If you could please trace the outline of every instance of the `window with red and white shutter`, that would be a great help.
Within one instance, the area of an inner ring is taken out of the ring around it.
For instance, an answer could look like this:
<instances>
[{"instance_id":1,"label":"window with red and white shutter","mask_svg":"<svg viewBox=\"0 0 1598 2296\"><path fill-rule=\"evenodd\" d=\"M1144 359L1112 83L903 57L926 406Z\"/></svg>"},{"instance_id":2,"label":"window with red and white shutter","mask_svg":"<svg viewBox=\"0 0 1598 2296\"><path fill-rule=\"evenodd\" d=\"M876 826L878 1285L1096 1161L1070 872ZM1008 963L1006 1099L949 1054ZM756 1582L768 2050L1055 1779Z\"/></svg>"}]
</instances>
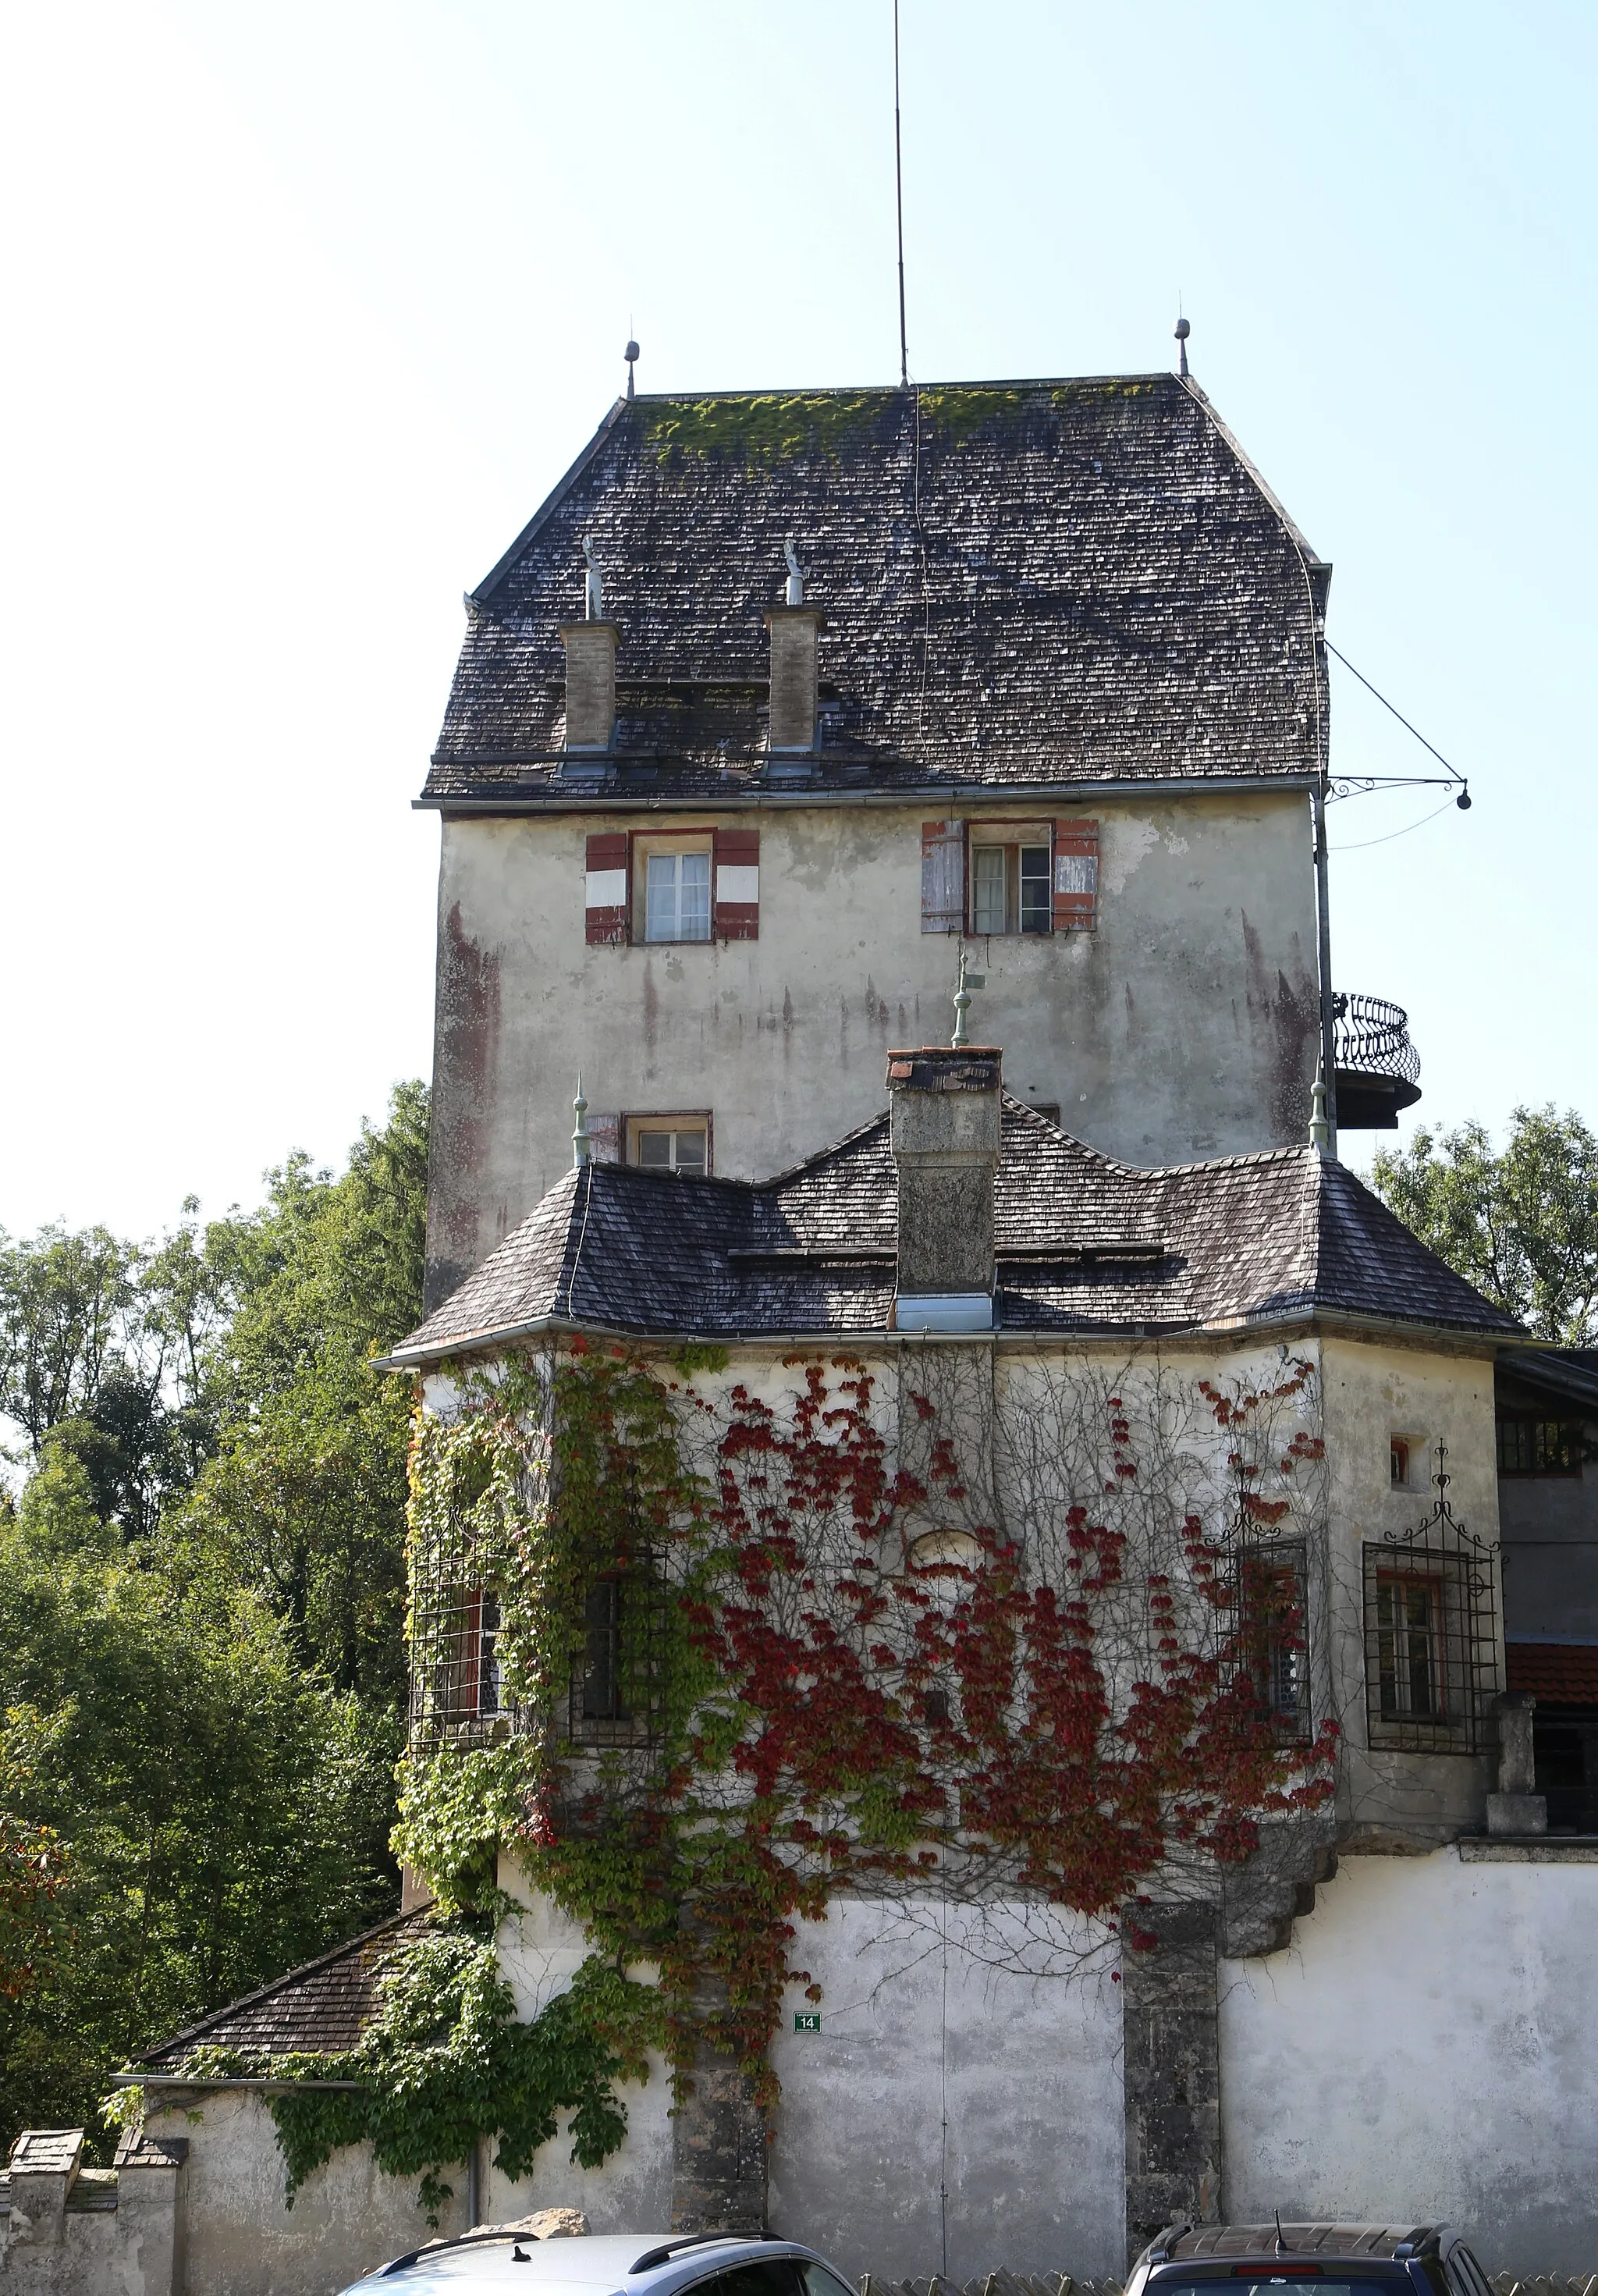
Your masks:
<instances>
[{"instance_id":1,"label":"window with red and white shutter","mask_svg":"<svg viewBox=\"0 0 1598 2296\"><path fill-rule=\"evenodd\" d=\"M586 841L586 941L590 945L625 945L628 939L629 892L628 835L624 832L590 835Z\"/></svg>"},{"instance_id":2,"label":"window with red and white shutter","mask_svg":"<svg viewBox=\"0 0 1598 2296\"><path fill-rule=\"evenodd\" d=\"M1099 833L1096 820L1056 819L1053 834L1053 921L1054 931L1091 930L1095 928L1098 890Z\"/></svg>"},{"instance_id":3,"label":"window with red and white shutter","mask_svg":"<svg viewBox=\"0 0 1598 2296\"><path fill-rule=\"evenodd\" d=\"M717 829L713 841L714 891L713 937L724 940L751 940L758 938L759 833L756 829Z\"/></svg>"}]
</instances>

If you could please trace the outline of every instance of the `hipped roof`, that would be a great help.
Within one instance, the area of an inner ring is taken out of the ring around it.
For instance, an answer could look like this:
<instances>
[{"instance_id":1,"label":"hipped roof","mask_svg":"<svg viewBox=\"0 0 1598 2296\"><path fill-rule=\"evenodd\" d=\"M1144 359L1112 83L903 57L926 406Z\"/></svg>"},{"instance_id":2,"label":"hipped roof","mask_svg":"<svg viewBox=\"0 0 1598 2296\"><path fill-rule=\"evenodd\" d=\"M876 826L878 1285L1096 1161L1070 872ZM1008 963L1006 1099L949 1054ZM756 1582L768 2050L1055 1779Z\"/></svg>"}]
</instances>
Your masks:
<instances>
[{"instance_id":1,"label":"hipped roof","mask_svg":"<svg viewBox=\"0 0 1598 2296\"><path fill-rule=\"evenodd\" d=\"M1350 1171L1307 1145L1172 1168L1132 1168L1091 1149L1005 1095L996 1189L998 1328L1007 1332L1139 1334L1215 1331L1325 1314L1405 1324L1501 1341L1520 1328L1423 1246ZM513 1234L387 1360L414 1365L486 1346L545 1324L572 1324L661 1339L819 1335L861 1340L889 1331L897 1236L897 1178L885 1113L785 1175L756 1184L590 1162L565 1175Z\"/></svg>"},{"instance_id":2,"label":"hipped roof","mask_svg":"<svg viewBox=\"0 0 1598 2296\"><path fill-rule=\"evenodd\" d=\"M766 611L784 597L783 538L795 537L808 603L823 611L821 786L908 791L1301 777L1319 771L1325 730L1324 664L1315 625L1330 576L1193 383L1157 374L1088 380L644 398L618 402L568 475L468 602L469 624L423 803L571 804L557 774L565 727L561 624L582 613L583 537L593 537L608 617L619 625L616 791L649 802L740 800L765 787Z\"/></svg>"}]
</instances>

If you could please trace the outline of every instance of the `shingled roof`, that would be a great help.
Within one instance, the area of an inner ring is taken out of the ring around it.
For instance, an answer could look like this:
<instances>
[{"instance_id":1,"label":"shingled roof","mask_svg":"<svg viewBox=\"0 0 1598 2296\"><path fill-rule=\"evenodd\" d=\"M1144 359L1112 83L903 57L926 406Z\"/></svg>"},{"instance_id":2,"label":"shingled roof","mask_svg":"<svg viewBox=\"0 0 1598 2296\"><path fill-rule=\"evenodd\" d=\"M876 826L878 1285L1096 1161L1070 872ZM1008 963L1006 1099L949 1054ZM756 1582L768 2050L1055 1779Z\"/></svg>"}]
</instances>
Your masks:
<instances>
[{"instance_id":1,"label":"shingled roof","mask_svg":"<svg viewBox=\"0 0 1598 2296\"><path fill-rule=\"evenodd\" d=\"M189 2053L201 2046L223 2047L254 2055L275 2056L292 2052L335 2052L353 2048L376 2007L376 1983L394 1953L417 1931L425 1915L420 1911L399 1915L204 2018L135 2060L137 2069L152 2074L178 2071Z\"/></svg>"},{"instance_id":2,"label":"shingled roof","mask_svg":"<svg viewBox=\"0 0 1598 2296\"><path fill-rule=\"evenodd\" d=\"M1520 1328L1424 1247L1349 1171L1306 1145L1174 1168L1133 1168L1090 1149L1006 1095L995 1195L999 1328L1012 1332L1163 1333L1330 1313L1444 1328L1494 1340L1516 1336ZM894 1296L897 1190L886 1113L791 1171L759 1185L591 1162L566 1175L500 1248L388 1359L394 1365L435 1359L550 1324L588 1325L641 1335L721 1338L886 1332Z\"/></svg>"},{"instance_id":3,"label":"shingled roof","mask_svg":"<svg viewBox=\"0 0 1598 2296\"><path fill-rule=\"evenodd\" d=\"M468 605L469 627L422 803L444 805L571 803L557 771L564 736L565 670L559 626L581 611L582 537L591 535L619 638L613 799L737 802L762 793L768 659L764 611L783 598L784 536L796 537L809 602L824 611L822 785L914 790L1295 777L1318 771L1325 725L1323 656L1315 627L1330 577L1192 381L1164 374L1110 379L624 399Z\"/></svg>"}]
</instances>

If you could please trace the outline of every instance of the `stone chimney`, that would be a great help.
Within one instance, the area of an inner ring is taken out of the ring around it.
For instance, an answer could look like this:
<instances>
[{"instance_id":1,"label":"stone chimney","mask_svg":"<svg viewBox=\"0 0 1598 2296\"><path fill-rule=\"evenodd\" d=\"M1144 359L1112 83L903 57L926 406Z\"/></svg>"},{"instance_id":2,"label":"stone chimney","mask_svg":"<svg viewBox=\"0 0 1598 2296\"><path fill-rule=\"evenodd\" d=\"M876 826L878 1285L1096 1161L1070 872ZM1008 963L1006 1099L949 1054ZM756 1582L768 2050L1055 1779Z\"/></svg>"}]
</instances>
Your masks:
<instances>
[{"instance_id":1,"label":"stone chimney","mask_svg":"<svg viewBox=\"0 0 1598 2296\"><path fill-rule=\"evenodd\" d=\"M608 752L613 740L616 720L616 667L618 625L607 619L591 619L561 625L560 634L566 650L566 721L565 745L567 751Z\"/></svg>"},{"instance_id":2,"label":"stone chimney","mask_svg":"<svg viewBox=\"0 0 1598 2296\"><path fill-rule=\"evenodd\" d=\"M814 752L818 745L818 637L825 619L817 609L800 603L767 609L765 618L770 638L770 668L768 748L774 754L805 755Z\"/></svg>"},{"instance_id":3,"label":"stone chimney","mask_svg":"<svg viewBox=\"0 0 1598 2296\"><path fill-rule=\"evenodd\" d=\"M895 1324L900 1331L978 1332L993 1328L995 1272L994 1201L1000 1139L1001 1053L994 1047L964 1046L889 1052L887 1079L890 1095L890 1136L897 1178L897 1267Z\"/></svg>"}]
</instances>

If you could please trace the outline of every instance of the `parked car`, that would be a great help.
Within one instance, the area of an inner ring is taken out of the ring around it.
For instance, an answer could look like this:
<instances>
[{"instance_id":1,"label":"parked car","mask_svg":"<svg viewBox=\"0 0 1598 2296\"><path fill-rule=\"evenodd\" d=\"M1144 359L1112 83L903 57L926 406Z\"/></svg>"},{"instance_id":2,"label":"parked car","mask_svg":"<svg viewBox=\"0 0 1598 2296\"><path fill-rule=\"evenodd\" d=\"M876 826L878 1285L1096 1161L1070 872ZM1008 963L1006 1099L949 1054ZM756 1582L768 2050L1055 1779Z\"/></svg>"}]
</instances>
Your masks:
<instances>
[{"instance_id":1,"label":"parked car","mask_svg":"<svg viewBox=\"0 0 1598 2296\"><path fill-rule=\"evenodd\" d=\"M1458 2231L1445 2226L1408 2229L1355 2225L1280 2224L1263 2226L1174 2225L1158 2235L1135 2260L1124 2296L1218 2296L1217 2284L1224 2284L1238 2296L1291 2296L1291 2284L1303 2280L1315 2284L1315 2296L1496 2296L1485 2273Z\"/></svg>"},{"instance_id":2,"label":"parked car","mask_svg":"<svg viewBox=\"0 0 1598 2296\"><path fill-rule=\"evenodd\" d=\"M846 2279L803 2245L771 2238L655 2234L593 2235L540 2241L523 2232L489 2228L422 2248L393 2260L343 2292L348 2296L856 2296Z\"/></svg>"}]
</instances>

